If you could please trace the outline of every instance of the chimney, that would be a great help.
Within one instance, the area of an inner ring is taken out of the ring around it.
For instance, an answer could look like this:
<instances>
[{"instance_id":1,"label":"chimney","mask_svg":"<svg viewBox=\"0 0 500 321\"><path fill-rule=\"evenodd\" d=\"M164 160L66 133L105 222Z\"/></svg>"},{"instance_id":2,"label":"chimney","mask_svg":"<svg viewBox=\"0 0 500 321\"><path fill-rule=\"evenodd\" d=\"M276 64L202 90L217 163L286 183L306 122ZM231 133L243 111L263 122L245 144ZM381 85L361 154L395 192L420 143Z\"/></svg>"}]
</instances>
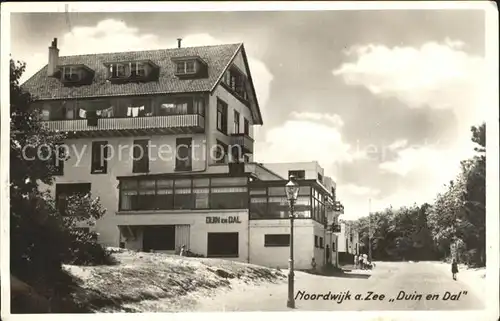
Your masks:
<instances>
[{"instance_id":1,"label":"chimney","mask_svg":"<svg viewBox=\"0 0 500 321\"><path fill-rule=\"evenodd\" d=\"M177 38L178 46L178 48L182 48L181 47L182 38Z\"/></svg>"},{"instance_id":2,"label":"chimney","mask_svg":"<svg viewBox=\"0 0 500 321\"><path fill-rule=\"evenodd\" d=\"M57 38L54 38L49 49L48 63L47 74L50 77L54 76L57 71L58 60L59 56L59 50L57 47Z\"/></svg>"}]
</instances>

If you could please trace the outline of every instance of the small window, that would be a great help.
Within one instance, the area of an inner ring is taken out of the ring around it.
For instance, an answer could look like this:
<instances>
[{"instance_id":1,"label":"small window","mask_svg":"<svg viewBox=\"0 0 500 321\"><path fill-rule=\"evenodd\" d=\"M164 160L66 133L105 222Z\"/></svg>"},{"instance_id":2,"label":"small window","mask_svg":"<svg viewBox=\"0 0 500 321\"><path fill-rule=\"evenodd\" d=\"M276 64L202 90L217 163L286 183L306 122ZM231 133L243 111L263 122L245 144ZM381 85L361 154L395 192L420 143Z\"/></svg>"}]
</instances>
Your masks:
<instances>
[{"instance_id":1,"label":"small window","mask_svg":"<svg viewBox=\"0 0 500 321\"><path fill-rule=\"evenodd\" d=\"M317 178L319 182L323 183L323 177L319 172L317 175Z\"/></svg>"},{"instance_id":2,"label":"small window","mask_svg":"<svg viewBox=\"0 0 500 321\"><path fill-rule=\"evenodd\" d=\"M244 133L246 136L250 136L250 129L249 120L245 118L244 119Z\"/></svg>"},{"instance_id":3,"label":"small window","mask_svg":"<svg viewBox=\"0 0 500 321\"><path fill-rule=\"evenodd\" d=\"M92 149L91 172L93 174L105 174L107 171L108 146L108 141L99 141L97 142L92 142Z\"/></svg>"},{"instance_id":4,"label":"small window","mask_svg":"<svg viewBox=\"0 0 500 321\"><path fill-rule=\"evenodd\" d=\"M217 101L217 129L221 132L225 134L227 134L227 118L228 106L225 102L218 98Z\"/></svg>"},{"instance_id":5,"label":"small window","mask_svg":"<svg viewBox=\"0 0 500 321\"><path fill-rule=\"evenodd\" d=\"M238 111L234 110L234 116L233 129L233 133L238 134L240 131L240 113Z\"/></svg>"},{"instance_id":6,"label":"small window","mask_svg":"<svg viewBox=\"0 0 500 321\"><path fill-rule=\"evenodd\" d=\"M317 249L319 246L319 240L318 236L315 235L314 238L314 245Z\"/></svg>"},{"instance_id":7,"label":"small window","mask_svg":"<svg viewBox=\"0 0 500 321\"><path fill-rule=\"evenodd\" d=\"M305 170L290 170L288 173L288 175L289 177L293 175L296 179L305 179Z\"/></svg>"},{"instance_id":8,"label":"small window","mask_svg":"<svg viewBox=\"0 0 500 321\"><path fill-rule=\"evenodd\" d=\"M144 173L149 172L149 140L135 140L133 148L133 173Z\"/></svg>"},{"instance_id":9,"label":"small window","mask_svg":"<svg viewBox=\"0 0 500 321\"><path fill-rule=\"evenodd\" d=\"M245 163L249 163L250 161L250 157L247 155L243 155L243 158Z\"/></svg>"},{"instance_id":10,"label":"small window","mask_svg":"<svg viewBox=\"0 0 500 321\"><path fill-rule=\"evenodd\" d=\"M264 246L267 247L286 247L290 246L290 235L288 234L268 234L264 236Z\"/></svg>"},{"instance_id":11,"label":"small window","mask_svg":"<svg viewBox=\"0 0 500 321\"><path fill-rule=\"evenodd\" d=\"M324 248L323 237L319 237L319 246L320 248Z\"/></svg>"}]
</instances>

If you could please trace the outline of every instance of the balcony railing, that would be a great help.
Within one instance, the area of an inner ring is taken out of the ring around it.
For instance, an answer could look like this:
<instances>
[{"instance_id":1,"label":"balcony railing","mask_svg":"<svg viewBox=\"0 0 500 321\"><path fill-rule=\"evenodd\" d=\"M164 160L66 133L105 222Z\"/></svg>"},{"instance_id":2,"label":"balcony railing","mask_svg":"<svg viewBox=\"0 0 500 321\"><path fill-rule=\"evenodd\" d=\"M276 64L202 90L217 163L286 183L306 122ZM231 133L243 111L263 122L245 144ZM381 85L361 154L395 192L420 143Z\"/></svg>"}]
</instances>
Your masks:
<instances>
[{"instance_id":1,"label":"balcony railing","mask_svg":"<svg viewBox=\"0 0 500 321\"><path fill-rule=\"evenodd\" d=\"M253 154L254 142L254 140L247 135L242 133L238 133L236 134L232 134L230 135L231 137L230 141L232 146L241 146L242 149L244 153Z\"/></svg>"},{"instance_id":2,"label":"balcony railing","mask_svg":"<svg viewBox=\"0 0 500 321\"><path fill-rule=\"evenodd\" d=\"M51 131L67 132L71 137L86 137L107 136L116 134L125 135L169 134L197 133L204 131L204 117L196 113L191 115L178 115L122 118L98 118L95 126L89 123L89 119L44 121L43 123Z\"/></svg>"}]
</instances>

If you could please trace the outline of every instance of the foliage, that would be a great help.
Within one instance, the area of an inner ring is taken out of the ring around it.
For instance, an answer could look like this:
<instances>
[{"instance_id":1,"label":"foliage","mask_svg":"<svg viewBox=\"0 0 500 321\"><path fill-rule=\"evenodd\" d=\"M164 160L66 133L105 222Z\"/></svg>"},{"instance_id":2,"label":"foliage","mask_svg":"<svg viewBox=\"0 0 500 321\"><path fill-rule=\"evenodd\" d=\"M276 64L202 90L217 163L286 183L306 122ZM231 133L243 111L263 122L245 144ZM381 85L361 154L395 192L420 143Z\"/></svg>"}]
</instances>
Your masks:
<instances>
[{"instance_id":1,"label":"foliage","mask_svg":"<svg viewBox=\"0 0 500 321\"><path fill-rule=\"evenodd\" d=\"M373 259L382 260L425 260L449 257L453 255L461 262L473 265L485 265L485 227L486 159L486 131L484 122L481 126L471 127L472 141L478 146L474 149L477 154L470 159L461 161L461 171L447 186L444 192L437 195L433 204L414 205L395 209L391 207L383 211L374 213L369 217L363 217L356 222L360 235L361 251L368 254L369 230L372 232L371 243Z\"/></svg>"},{"instance_id":2,"label":"foliage","mask_svg":"<svg viewBox=\"0 0 500 321\"><path fill-rule=\"evenodd\" d=\"M71 290L72 281L62 270L62 263L77 262L91 264L93 257L97 257L97 262L104 263L109 261L107 253L95 241L91 241L95 235L77 230L78 222L99 219L104 213L97 200L92 200L89 196L80 199L67 208L72 218L63 217L57 209L53 198L43 187L53 184L57 161L66 159L56 152L57 146L65 139L65 133L51 133L39 123L41 111L31 105L33 97L19 86L19 79L25 69L25 64L10 60L10 106L11 122L10 153L10 251L11 273L22 281L30 285L39 293L53 303L61 303ZM54 307L53 312L57 311L59 307ZM23 312L14 310L14 305L12 312Z\"/></svg>"}]
</instances>

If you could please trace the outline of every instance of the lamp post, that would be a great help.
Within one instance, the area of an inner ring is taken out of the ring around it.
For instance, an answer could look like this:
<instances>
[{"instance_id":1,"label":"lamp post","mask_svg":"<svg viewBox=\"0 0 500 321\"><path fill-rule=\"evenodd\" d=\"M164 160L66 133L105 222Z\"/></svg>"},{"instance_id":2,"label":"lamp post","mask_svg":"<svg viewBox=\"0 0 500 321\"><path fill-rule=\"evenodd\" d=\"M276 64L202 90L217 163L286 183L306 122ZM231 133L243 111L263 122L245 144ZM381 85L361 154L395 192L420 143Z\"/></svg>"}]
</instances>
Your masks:
<instances>
[{"instance_id":1,"label":"lamp post","mask_svg":"<svg viewBox=\"0 0 500 321\"><path fill-rule=\"evenodd\" d=\"M289 202L290 208L290 252L289 263L288 286L288 294L287 307L291 308L295 308L294 291L294 234L294 220L295 216L294 211L294 206L298 196L299 186L296 181L294 176L290 174L289 181L285 187L286 196Z\"/></svg>"}]
</instances>

